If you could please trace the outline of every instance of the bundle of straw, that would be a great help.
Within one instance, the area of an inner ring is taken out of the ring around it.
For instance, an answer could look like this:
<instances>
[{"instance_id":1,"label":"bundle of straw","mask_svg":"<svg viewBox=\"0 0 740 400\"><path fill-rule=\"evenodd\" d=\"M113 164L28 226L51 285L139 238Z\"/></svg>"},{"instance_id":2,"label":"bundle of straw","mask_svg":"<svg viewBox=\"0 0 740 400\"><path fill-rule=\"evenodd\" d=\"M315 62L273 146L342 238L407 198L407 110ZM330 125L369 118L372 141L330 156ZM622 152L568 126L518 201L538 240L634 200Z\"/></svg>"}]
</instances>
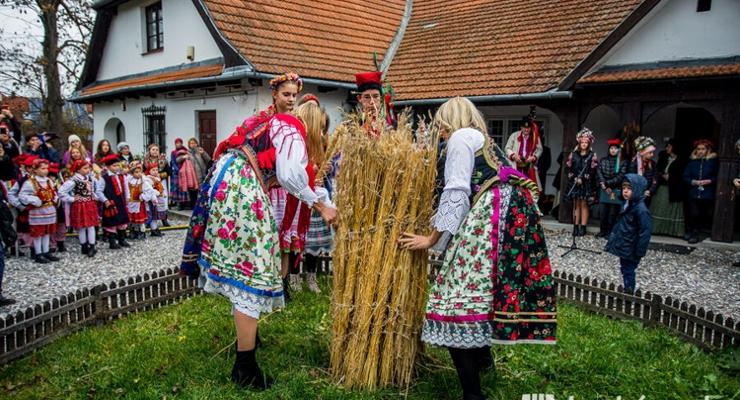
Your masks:
<instances>
[{"instance_id":1,"label":"bundle of straw","mask_svg":"<svg viewBox=\"0 0 740 400\"><path fill-rule=\"evenodd\" d=\"M333 271L331 369L333 375L344 387L370 389L391 386L407 387L412 381L415 361L422 349L420 338L426 294L428 256L426 252L410 252L399 249L397 241L403 231L424 232L429 230L435 173L436 146L415 142L406 117L401 115L397 131L386 130L378 137L369 137L356 120L345 124L341 148L341 163L337 177L336 203L340 214L333 257Z\"/></svg>"}]
</instances>

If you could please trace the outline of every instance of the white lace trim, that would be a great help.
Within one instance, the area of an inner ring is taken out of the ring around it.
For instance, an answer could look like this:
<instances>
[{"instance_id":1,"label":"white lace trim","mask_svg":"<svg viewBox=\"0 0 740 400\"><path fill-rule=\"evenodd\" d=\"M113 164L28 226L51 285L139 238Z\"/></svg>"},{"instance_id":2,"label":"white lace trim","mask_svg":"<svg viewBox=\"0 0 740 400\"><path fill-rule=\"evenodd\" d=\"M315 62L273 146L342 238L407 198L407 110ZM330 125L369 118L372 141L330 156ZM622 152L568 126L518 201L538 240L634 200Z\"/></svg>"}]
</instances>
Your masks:
<instances>
[{"instance_id":1,"label":"white lace trim","mask_svg":"<svg viewBox=\"0 0 740 400\"><path fill-rule=\"evenodd\" d=\"M456 233L465 217L470 210L470 201L468 196L464 190L444 190L441 196L438 210L434 217L433 224L434 228L440 232L448 232L453 235Z\"/></svg>"},{"instance_id":2,"label":"white lace trim","mask_svg":"<svg viewBox=\"0 0 740 400\"><path fill-rule=\"evenodd\" d=\"M269 313L281 308L285 305L283 296L275 297L260 296L240 289L230 285L217 282L206 278L201 275L199 280L199 284L205 292L224 296L231 302L235 309L253 318L258 319L262 313Z\"/></svg>"}]
</instances>

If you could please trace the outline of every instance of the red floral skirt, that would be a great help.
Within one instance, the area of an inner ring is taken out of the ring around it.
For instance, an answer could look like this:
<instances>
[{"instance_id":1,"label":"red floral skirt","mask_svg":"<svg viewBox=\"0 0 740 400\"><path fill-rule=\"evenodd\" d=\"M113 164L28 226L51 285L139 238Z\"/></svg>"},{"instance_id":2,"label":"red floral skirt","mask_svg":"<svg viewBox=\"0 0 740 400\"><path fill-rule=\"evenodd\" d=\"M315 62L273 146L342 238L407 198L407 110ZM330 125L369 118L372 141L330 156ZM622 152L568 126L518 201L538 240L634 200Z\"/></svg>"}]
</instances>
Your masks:
<instances>
[{"instance_id":1,"label":"red floral skirt","mask_svg":"<svg viewBox=\"0 0 740 400\"><path fill-rule=\"evenodd\" d=\"M70 214L70 226L75 229L99 226L100 220L97 202L92 200L88 201L81 201L72 203Z\"/></svg>"},{"instance_id":2,"label":"red floral skirt","mask_svg":"<svg viewBox=\"0 0 740 400\"><path fill-rule=\"evenodd\" d=\"M56 231L57 225L55 222L54 224L40 225L30 225L30 229L29 233L32 238L42 237L46 235L53 235Z\"/></svg>"}]
</instances>

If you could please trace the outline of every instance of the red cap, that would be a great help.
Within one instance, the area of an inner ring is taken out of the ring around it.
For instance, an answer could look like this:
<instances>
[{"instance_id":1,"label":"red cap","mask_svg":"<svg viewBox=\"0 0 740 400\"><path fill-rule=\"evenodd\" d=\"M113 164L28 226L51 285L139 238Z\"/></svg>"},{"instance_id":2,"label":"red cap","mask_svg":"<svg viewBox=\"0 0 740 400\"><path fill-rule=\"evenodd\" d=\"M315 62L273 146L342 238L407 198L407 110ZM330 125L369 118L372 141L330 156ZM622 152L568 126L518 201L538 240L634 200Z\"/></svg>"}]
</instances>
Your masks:
<instances>
[{"instance_id":1,"label":"red cap","mask_svg":"<svg viewBox=\"0 0 740 400\"><path fill-rule=\"evenodd\" d=\"M357 92L363 92L367 90L374 89L381 90L382 86L382 72L378 71L371 72L358 73L355 75L357 87Z\"/></svg>"},{"instance_id":2,"label":"red cap","mask_svg":"<svg viewBox=\"0 0 740 400\"><path fill-rule=\"evenodd\" d=\"M49 174L58 175L60 171L60 168L59 163L50 163L49 166Z\"/></svg>"},{"instance_id":3,"label":"red cap","mask_svg":"<svg viewBox=\"0 0 740 400\"><path fill-rule=\"evenodd\" d=\"M86 165L90 165L90 163L86 160L82 159L80 160L75 160L71 165L69 168L72 174L76 173L79 169Z\"/></svg>"},{"instance_id":4,"label":"red cap","mask_svg":"<svg viewBox=\"0 0 740 400\"><path fill-rule=\"evenodd\" d=\"M49 162L48 160L42 158L36 157L36 159L35 157L31 163L33 169L38 168L40 165L47 164L48 166Z\"/></svg>"},{"instance_id":5,"label":"red cap","mask_svg":"<svg viewBox=\"0 0 740 400\"><path fill-rule=\"evenodd\" d=\"M30 155L29 153L23 161L23 165L27 167L33 167L34 165L34 161L37 159L39 159L39 156L35 155Z\"/></svg>"},{"instance_id":6,"label":"red cap","mask_svg":"<svg viewBox=\"0 0 740 400\"><path fill-rule=\"evenodd\" d=\"M181 144L183 143L183 139L181 138L176 138L175 140L175 144L179 143Z\"/></svg>"},{"instance_id":7,"label":"red cap","mask_svg":"<svg viewBox=\"0 0 740 400\"><path fill-rule=\"evenodd\" d=\"M104 157L99 162L107 166L111 165L120 161L120 159L117 154L111 154Z\"/></svg>"},{"instance_id":8,"label":"red cap","mask_svg":"<svg viewBox=\"0 0 740 400\"><path fill-rule=\"evenodd\" d=\"M713 145L711 141L707 139L698 139L700 140L696 140L693 144L694 148L698 147L699 145L703 145L708 148L713 148Z\"/></svg>"},{"instance_id":9,"label":"red cap","mask_svg":"<svg viewBox=\"0 0 740 400\"><path fill-rule=\"evenodd\" d=\"M609 147L614 146L621 146L622 143L620 139L609 139L607 142Z\"/></svg>"},{"instance_id":10,"label":"red cap","mask_svg":"<svg viewBox=\"0 0 740 400\"><path fill-rule=\"evenodd\" d=\"M27 153L23 153L13 158L13 162L17 165L24 165L25 160L28 158L29 154Z\"/></svg>"}]
</instances>

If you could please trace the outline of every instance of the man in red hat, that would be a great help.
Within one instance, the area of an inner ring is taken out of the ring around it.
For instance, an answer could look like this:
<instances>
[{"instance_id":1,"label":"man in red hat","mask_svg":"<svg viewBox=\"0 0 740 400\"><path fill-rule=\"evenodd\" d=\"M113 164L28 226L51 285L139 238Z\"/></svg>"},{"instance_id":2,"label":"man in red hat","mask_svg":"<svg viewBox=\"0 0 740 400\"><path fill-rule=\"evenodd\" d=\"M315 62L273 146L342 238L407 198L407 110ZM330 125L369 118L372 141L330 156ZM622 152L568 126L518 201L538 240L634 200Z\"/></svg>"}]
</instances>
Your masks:
<instances>
[{"instance_id":1,"label":"man in red hat","mask_svg":"<svg viewBox=\"0 0 740 400\"><path fill-rule=\"evenodd\" d=\"M355 75L357 87L357 101L361 106L363 125L369 134L378 135L378 127L374 125L378 118L391 111L387 109L390 105L385 97L383 93L383 87L382 72L378 71L358 73ZM386 119L386 123L390 124L390 120Z\"/></svg>"},{"instance_id":2,"label":"man in red hat","mask_svg":"<svg viewBox=\"0 0 740 400\"><path fill-rule=\"evenodd\" d=\"M607 156L599 160L599 165L597 169L597 180L600 188L599 197L601 221L600 226L600 232L596 235L597 237L608 238L619 214L623 203L623 198L621 194L621 188L627 168L627 164L622 157L622 144L620 139L609 139L608 144L609 148Z\"/></svg>"}]
</instances>

